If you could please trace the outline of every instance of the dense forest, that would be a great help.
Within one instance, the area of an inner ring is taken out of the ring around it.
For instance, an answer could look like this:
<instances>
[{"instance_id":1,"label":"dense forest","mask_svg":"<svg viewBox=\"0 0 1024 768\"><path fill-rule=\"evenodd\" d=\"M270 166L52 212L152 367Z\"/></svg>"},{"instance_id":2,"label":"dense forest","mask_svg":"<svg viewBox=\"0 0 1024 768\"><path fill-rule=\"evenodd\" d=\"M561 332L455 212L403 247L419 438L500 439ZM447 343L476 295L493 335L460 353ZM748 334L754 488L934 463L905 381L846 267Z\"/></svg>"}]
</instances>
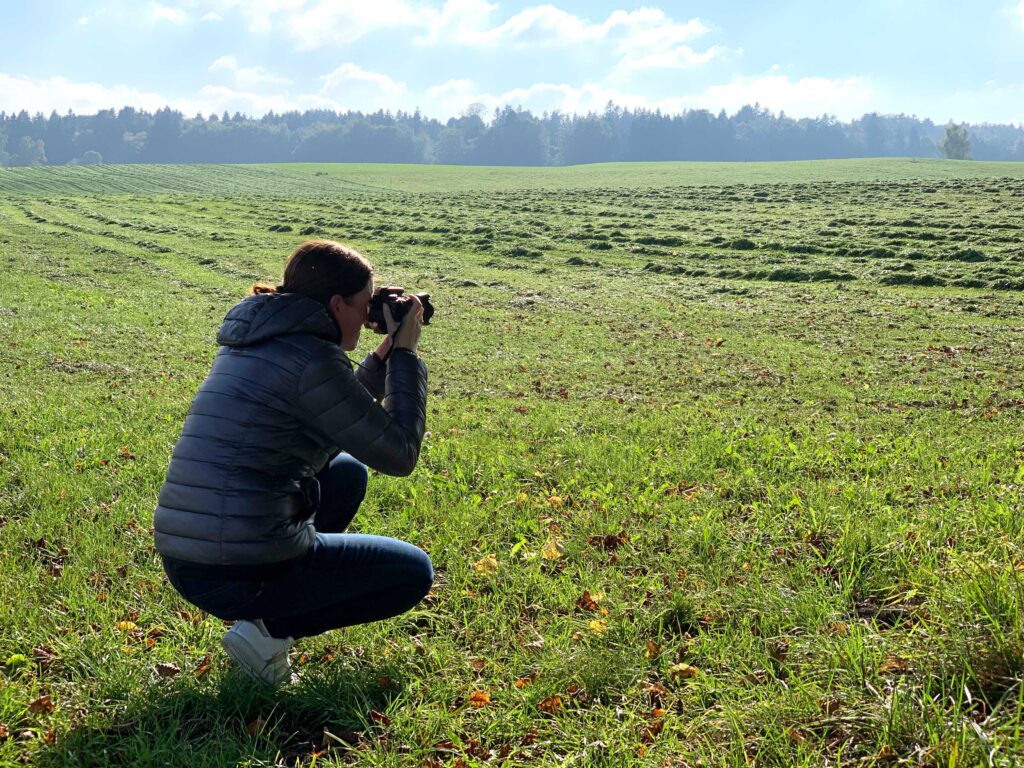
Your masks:
<instances>
[{"instance_id":1,"label":"dense forest","mask_svg":"<svg viewBox=\"0 0 1024 768\"><path fill-rule=\"evenodd\" d=\"M488 121L479 106L445 122L408 112L344 113L316 110L250 117L239 113L188 117L167 107L152 113L128 107L86 115L0 114L0 166L117 163L391 162L490 165L563 165L612 161L698 160L715 161L755 161L874 157L941 157L945 127L915 117L872 114L845 123L830 117L796 119L755 106L745 106L732 115L693 109L679 114L623 109L610 103L602 114L572 115L546 112L540 116L508 106L496 110ZM983 124L966 126L972 158L979 160L1024 160L1024 126Z\"/></svg>"}]
</instances>

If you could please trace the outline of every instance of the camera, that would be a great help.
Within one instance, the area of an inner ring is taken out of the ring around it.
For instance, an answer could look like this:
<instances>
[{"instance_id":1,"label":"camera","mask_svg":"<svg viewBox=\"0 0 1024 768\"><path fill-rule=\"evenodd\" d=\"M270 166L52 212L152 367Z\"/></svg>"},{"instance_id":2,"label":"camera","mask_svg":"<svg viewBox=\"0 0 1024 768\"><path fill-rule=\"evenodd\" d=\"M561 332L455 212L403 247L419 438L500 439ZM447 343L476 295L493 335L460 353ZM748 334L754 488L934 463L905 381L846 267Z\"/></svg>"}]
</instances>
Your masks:
<instances>
[{"instance_id":1,"label":"camera","mask_svg":"<svg viewBox=\"0 0 1024 768\"><path fill-rule=\"evenodd\" d=\"M406 314L413 305L409 296L405 295L404 288L396 286L384 286L376 289L370 300L367 326L381 334L387 334L387 328L384 313L384 306L389 305L393 319L400 324ZM423 306L423 324L428 324L434 312L429 293L412 294L419 298Z\"/></svg>"}]
</instances>

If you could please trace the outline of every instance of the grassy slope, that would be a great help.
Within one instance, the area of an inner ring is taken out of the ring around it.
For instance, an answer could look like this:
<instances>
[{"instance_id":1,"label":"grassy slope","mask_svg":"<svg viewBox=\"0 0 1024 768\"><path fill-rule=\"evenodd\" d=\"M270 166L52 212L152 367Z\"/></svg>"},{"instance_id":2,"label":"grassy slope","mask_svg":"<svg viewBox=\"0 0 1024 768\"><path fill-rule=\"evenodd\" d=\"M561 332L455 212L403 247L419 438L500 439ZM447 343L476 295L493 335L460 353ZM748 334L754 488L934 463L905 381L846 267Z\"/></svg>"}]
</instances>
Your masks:
<instances>
[{"instance_id":1,"label":"grassy slope","mask_svg":"<svg viewBox=\"0 0 1024 768\"><path fill-rule=\"evenodd\" d=\"M992 749L1003 760L1020 748L1022 651L1020 406L1024 399L1021 184L1013 179L811 183L802 164L771 180L798 185L695 189L679 168L657 166L522 170L373 167L360 180L403 193L349 192L353 167L327 166L333 195L294 180L317 170L103 168L90 178L111 194L85 194L46 169L15 174L22 196L0 202L0 263L19 278L0 283L0 599L0 661L9 660L0 689L0 761L32 760L44 765L226 765L332 761L370 765L487 764L656 765L664 763L811 765L891 761L974 766ZM429 435L418 471L409 479L374 478L357 530L403 537L429 549L439 576L431 601L407 616L301 643L302 685L273 697L234 677L215 647L222 623L193 613L166 585L148 544L151 509L190 397L207 370L218 320L254 279L272 278L306 226L366 251L386 279L433 292L440 314L423 338L432 381ZM981 168L974 164L921 163L931 174ZM887 165L865 160L845 169L875 178ZM491 576L473 567L491 553L499 564ZM186 194L119 195L137 186ZM175 663L181 674L162 679L158 663ZM745 166L717 167L734 184ZM469 703L476 690L491 696L486 707ZM543 558L554 542L565 548L558 559ZM909 163L887 166L901 178Z\"/></svg>"},{"instance_id":2,"label":"grassy slope","mask_svg":"<svg viewBox=\"0 0 1024 768\"><path fill-rule=\"evenodd\" d=\"M0 169L0 192L9 194L156 193L272 195L303 194L379 194L383 192L494 191L521 189L556 190L747 184L799 184L803 183L1006 178L1024 178L1024 164L910 159L859 159L778 163L612 163L552 168L358 164L287 164L204 166L63 166L32 169Z\"/></svg>"}]
</instances>

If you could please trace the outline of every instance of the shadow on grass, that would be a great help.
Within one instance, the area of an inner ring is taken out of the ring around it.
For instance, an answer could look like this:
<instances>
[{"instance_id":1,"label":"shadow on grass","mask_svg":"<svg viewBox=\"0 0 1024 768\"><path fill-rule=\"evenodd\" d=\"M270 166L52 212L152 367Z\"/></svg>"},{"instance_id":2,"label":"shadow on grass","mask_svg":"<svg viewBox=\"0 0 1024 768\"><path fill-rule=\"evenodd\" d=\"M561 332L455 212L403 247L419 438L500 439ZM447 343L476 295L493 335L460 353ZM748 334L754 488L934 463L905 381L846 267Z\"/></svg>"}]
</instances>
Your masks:
<instances>
[{"instance_id":1,"label":"shadow on grass","mask_svg":"<svg viewBox=\"0 0 1024 768\"><path fill-rule=\"evenodd\" d=\"M183 675L133 697L115 718L104 718L103 725L81 725L36 755L39 766L161 766L308 765L316 758L337 758L367 742L367 730L387 718L383 714L392 702L402 697L405 686L400 669L392 665L352 670L348 667L306 668L300 682L275 691L229 670L215 685L203 684Z\"/></svg>"}]
</instances>

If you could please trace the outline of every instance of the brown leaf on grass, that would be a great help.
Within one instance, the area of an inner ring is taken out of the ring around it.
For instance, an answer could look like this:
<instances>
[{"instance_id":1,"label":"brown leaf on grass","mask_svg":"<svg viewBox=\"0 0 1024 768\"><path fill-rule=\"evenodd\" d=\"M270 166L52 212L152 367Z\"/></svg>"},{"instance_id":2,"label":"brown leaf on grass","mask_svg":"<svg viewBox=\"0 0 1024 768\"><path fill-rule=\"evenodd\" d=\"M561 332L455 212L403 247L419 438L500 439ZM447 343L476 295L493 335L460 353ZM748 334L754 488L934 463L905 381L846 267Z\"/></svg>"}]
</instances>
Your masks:
<instances>
[{"instance_id":1,"label":"brown leaf on grass","mask_svg":"<svg viewBox=\"0 0 1024 768\"><path fill-rule=\"evenodd\" d=\"M155 665L155 670L160 677L165 678L171 678L179 674L181 670L176 664L169 662L163 662Z\"/></svg>"},{"instance_id":2,"label":"brown leaf on grass","mask_svg":"<svg viewBox=\"0 0 1024 768\"><path fill-rule=\"evenodd\" d=\"M646 659L651 659L661 654L663 650L663 646L649 639L646 644L644 655Z\"/></svg>"},{"instance_id":3,"label":"brown leaf on grass","mask_svg":"<svg viewBox=\"0 0 1024 768\"><path fill-rule=\"evenodd\" d=\"M493 574L497 571L499 566L496 556L493 554L488 554L477 561L473 566L474 570L478 573L489 575Z\"/></svg>"},{"instance_id":4,"label":"brown leaf on grass","mask_svg":"<svg viewBox=\"0 0 1024 768\"><path fill-rule=\"evenodd\" d=\"M212 667L212 660L210 654L206 654L200 661L194 673L195 677L202 677L209 673Z\"/></svg>"},{"instance_id":5,"label":"brown leaf on grass","mask_svg":"<svg viewBox=\"0 0 1024 768\"><path fill-rule=\"evenodd\" d=\"M56 729L51 727L42 738L43 742L49 746L53 746L56 742Z\"/></svg>"},{"instance_id":6,"label":"brown leaf on grass","mask_svg":"<svg viewBox=\"0 0 1024 768\"><path fill-rule=\"evenodd\" d=\"M575 606L581 610L594 612L599 610L598 600L601 595L594 596L586 590L576 601Z\"/></svg>"},{"instance_id":7,"label":"brown leaf on grass","mask_svg":"<svg viewBox=\"0 0 1024 768\"><path fill-rule=\"evenodd\" d=\"M660 719L656 719L644 727L641 734L641 742L645 744L651 744L661 732L664 726L664 721Z\"/></svg>"},{"instance_id":8,"label":"brown leaf on grass","mask_svg":"<svg viewBox=\"0 0 1024 768\"><path fill-rule=\"evenodd\" d=\"M263 717L258 717L247 724L246 729L247 734L251 737L255 737L263 731L267 721Z\"/></svg>"},{"instance_id":9,"label":"brown leaf on grass","mask_svg":"<svg viewBox=\"0 0 1024 768\"><path fill-rule=\"evenodd\" d=\"M10 735L10 733L7 727L0 722L0 741L8 739Z\"/></svg>"},{"instance_id":10,"label":"brown leaf on grass","mask_svg":"<svg viewBox=\"0 0 1024 768\"><path fill-rule=\"evenodd\" d=\"M699 670L694 666L684 663L680 663L670 666L667 672L669 677L674 680L681 680L694 678L699 674Z\"/></svg>"},{"instance_id":11,"label":"brown leaf on grass","mask_svg":"<svg viewBox=\"0 0 1024 768\"><path fill-rule=\"evenodd\" d=\"M656 683L650 686L647 692L650 698L652 706L657 708L662 707L669 692L665 687Z\"/></svg>"},{"instance_id":12,"label":"brown leaf on grass","mask_svg":"<svg viewBox=\"0 0 1024 768\"><path fill-rule=\"evenodd\" d=\"M368 716L373 723L383 726L387 726L391 724L391 719L385 714L375 709L371 709Z\"/></svg>"},{"instance_id":13,"label":"brown leaf on grass","mask_svg":"<svg viewBox=\"0 0 1024 768\"><path fill-rule=\"evenodd\" d=\"M491 698L488 692L480 690L475 690L470 696L468 701L474 708L481 708L486 706L491 703Z\"/></svg>"},{"instance_id":14,"label":"brown leaf on grass","mask_svg":"<svg viewBox=\"0 0 1024 768\"><path fill-rule=\"evenodd\" d=\"M909 669L909 665L907 661L890 655L884 663L880 666L878 670L880 674L905 674Z\"/></svg>"},{"instance_id":15,"label":"brown leaf on grass","mask_svg":"<svg viewBox=\"0 0 1024 768\"><path fill-rule=\"evenodd\" d=\"M49 646L43 645L33 647L33 659L39 665L41 669L46 670L56 665L60 662L60 658Z\"/></svg>"},{"instance_id":16,"label":"brown leaf on grass","mask_svg":"<svg viewBox=\"0 0 1024 768\"><path fill-rule=\"evenodd\" d=\"M530 685L534 682L537 676L537 672L533 672L529 674L518 678L514 682L514 686L519 689L521 689Z\"/></svg>"},{"instance_id":17,"label":"brown leaf on grass","mask_svg":"<svg viewBox=\"0 0 1024 768\"><path fill-rule=\"evenodd\" d=\"M617 549L629 541L629 537L623 530L617 534L599 535L591 535L587 537L587 543L591 546L595 548L607 551L611 551Z\"/></svg>"},{"instance_id":18,"label":"brown leaf on grass","mask_svg":"<svg viewBox=\"0 0 1024 768\"><path fill-rule=\"evenodd\" d=\"M564 706L562 698L558 695L554 695L546 698L539 702L537 706L539 711L551 714L556 714L562 711Z\"/></svg>"},{"instance_id":19,"label":"brown leaf on grass","mask_svg":"<svg viewBox=\"0 0 1024 768\"><path fill-rule=\"evenodd\" d=\"M552 536L548 540L541 551L541 555L544 560L553 561L560 559L564 553L564 545L556 538Z\"/></svg>"},{"instance_id":20,"label":"brown leaf on grass","mask_svg":"<svg viewBox=\"0 0 1024 768\"><path fill-rule=\"evenodd\" d=\"M38 698L29 704L29 710L34 713L41 714L48 714L53 712L55 708L50 695L43 695Z\"/></svg>"}]
</instances>

